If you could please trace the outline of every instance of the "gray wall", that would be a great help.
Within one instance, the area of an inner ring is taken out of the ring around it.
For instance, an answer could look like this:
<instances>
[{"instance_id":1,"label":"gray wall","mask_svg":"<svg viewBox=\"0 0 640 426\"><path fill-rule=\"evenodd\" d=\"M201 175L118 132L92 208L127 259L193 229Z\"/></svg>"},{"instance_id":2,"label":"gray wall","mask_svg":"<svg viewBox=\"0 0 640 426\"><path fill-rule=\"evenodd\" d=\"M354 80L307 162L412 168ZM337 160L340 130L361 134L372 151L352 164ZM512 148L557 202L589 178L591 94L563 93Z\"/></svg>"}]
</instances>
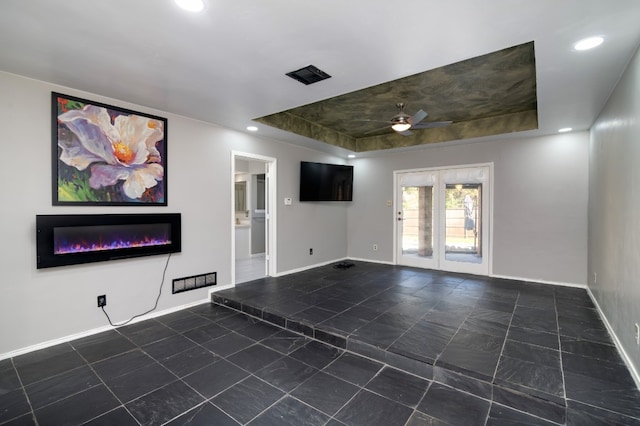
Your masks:
<instances>
[{"instance_id":1,"label":"gray wall","mask_svg":"<svg viewBox=\"0 0 640 426\"><path fill-rule=\"evenodd\" d=\"M640 348L634 340L634 323L640 323L640 125L640 53L636 53L621 80L591 130L590 159L589 254L589 286L621 345L637 371L640 369Z\"/></svg>"},{"instance_id":2,"label":"gray wall","mask_svg":"<svg viewBox=\"0 0 640 426\"><path fill-rule=\"evenodd\" d=\"M278 272L301 268L346 256L347 205L297 204L299 160L337 162L344 160L307 149L228 130L197 121L107 98L0 72L0 123L3 133L0 161L0 238L0 295L0 358L15 351L107 326L106 316L96 306L96 295L107 294L107 309L113 321L119 322L152 308L156 298L167 256L156 256L40 270L36 270L35 214L84 214L178 212L182 214L182 252L171 257L158 310L163 311L207 299L208 288L171 295L171 279L217 270L219 286L229 285L231 277L231 239L233 235L231 160L232 150L274 157L278 163ZM72 207L51 205L51 90L63 93L166 117L168 122L168 207ZM283 196L293 197L295 201L292 207L282 207ZM308 247L314 247L314 256L308 256Z\"/></svg>"},{"instance_id":3,"label":"gray wall","mask_svg":"<svg viewBox=\"0 0 640 426\"><path fill-rule=\"evenodd\" d=\"M581 132L535 138L497 140L479 143L442 146L355 160L354 202L349 212L349 257L393 262L393 229L395 222L393 208L386 205L393 198L393 170L451 166L494 162L493 255L493 275L549 282L586 285L588 165L588 133ZM380 247L376 253L371 249L374 243Z\"/></svg>"},{"instance_id":4,"label":"gray wall","mask_svg":"<svg viewBox=\"0 0 640 426\"><path fill-rule=\"evenodd\" d=\"M404 169L490 162L495 163L495 191L494 274L540 280L581 284L586 281L586 253L587 133L581 133L540 138L497 141L421 149L407 153L388 153L379 158L355 159L354 203L298 203L299 161L343 163L344 159L304 148L245 134L143 107L0 72L0 121L3 131L3 153L0 157L1 178L0 265L2 272L0 306L0 356L51 341L107 327L106 317L95 305L98 293L108 295L107 309L114 321L122 321L153 307L167 256L157 256L41 270L35 268L35 214L182 212L183 221L183 251L171 257L158 310L169 310L207 299L207 288L173 295L168 291L171 279L217 270L219 285L231 284L231 241L233 237L231 151L243 152L277 158L277 274L349 257L392 262L393 211L385 203L393 198L392 171ZM51 128L50 91L55 91L168 117L168 207L68 207L51 205ZM283 205L285 196L294 199L292 206ZM380 246L378 253L371 250L373 242Z\"/></svg>"}]
</instances>

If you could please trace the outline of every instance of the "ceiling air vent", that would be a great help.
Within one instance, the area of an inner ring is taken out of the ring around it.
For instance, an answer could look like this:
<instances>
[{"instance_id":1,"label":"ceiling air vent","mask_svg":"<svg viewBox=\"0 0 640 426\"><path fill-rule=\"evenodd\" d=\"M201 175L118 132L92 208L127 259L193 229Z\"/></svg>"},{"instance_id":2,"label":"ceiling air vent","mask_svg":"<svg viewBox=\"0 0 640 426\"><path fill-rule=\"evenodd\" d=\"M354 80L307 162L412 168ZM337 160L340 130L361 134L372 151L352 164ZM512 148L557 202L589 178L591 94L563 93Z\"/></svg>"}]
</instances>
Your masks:
<instances>
[{"instance_id":1,"label":"ceiling air vent","mask_svg":"<svg viewBox=\"0 0 640 426\"><path fill-rule=\"evenodd\" d=\"M309 66L290 72L286 73L286 75L306 85L314 83L330 78L331 76L323 71L312 65L307 65Z\"/></svg>"}]
</instances>

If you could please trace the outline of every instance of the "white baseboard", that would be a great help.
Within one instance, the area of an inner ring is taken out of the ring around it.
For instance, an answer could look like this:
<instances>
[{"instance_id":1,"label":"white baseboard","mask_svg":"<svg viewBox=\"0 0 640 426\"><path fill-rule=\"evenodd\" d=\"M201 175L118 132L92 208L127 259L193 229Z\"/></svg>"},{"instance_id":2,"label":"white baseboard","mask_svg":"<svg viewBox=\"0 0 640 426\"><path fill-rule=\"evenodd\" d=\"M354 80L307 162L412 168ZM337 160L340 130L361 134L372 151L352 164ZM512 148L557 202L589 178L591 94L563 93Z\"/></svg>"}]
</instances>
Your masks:
<instances>
[{"instance_id":1,"label":"white baseboard","mask_svg":"<svg viewBox=\"0 0 640 426\"><path fill-rule=\"evenodd\" d=\"M278 277L295 273L300 272L319 267L347 260L350 258L340 258L324 262L306 266L299 268L289 270L276 273L271 276Z\"/></svg>"},{"instance_id":2,"label":"white baseboard","mask_svg":"<svg viewBox=\"0 0 640 426\"><path fill-rule=\"evenodd\" d=\"M0 354L0 360L3 360L53 346L86 337L117 328L110 325L96 328L82 332L62 337L12 351L6 353ZM161 316L202 304L210 302L210 299L204 299L186 304L147 314L134 319L128 325L137 323L142 321Z\"/></svg>"},{"instance_id":3,"label":"white baseboard","mask_svg":"<svg viewBox=\"0 0 640 426\"><path fill-rule=\"evenodd\" d=\"M612 337L614 341L614 343L630 372L632 377L633 378L638 389L640 389L640 375L638 371L633 363L631 359L626 352L618 337L614 331L613 328L598 303L590 288L587 287L587 292L595 306L601 317L605 326Z\"/></svg>"},{"instance_id":4,"label":"white baseboard","mask_svg":"<svg viewBox=\"0 0 640 426\"><path fill-rule=\"evenodd\" d=\"M389 265L397 265L393 262L385 261L369 259L361 258L355 258L351 257L346 260L360 261L372 263L382 264Z\"/></svg>"},{"instance_id":5,"label":"white baseboard","mask_svg":"<svg viewBox=\"0 0 640 426\"><path fill-rule=\"evenodd\" d=\"M0 360L6 359L43 349L63 343L100 333L106 331L110 330L114 327L108 326L101 327L75 334L66 336L23 348L8 352L0 355Z\"/></svg>"},{"instance_id":6,"label":"white baseboard","mask_svg":"<svg viewBox=\"0 0 640 426\"><path fill-rule=\"evenodd\" d=\"M571 283L555 281L552 281L537 279L512 276L493 274L487 275L492 278L496 278L514 280L519 281L562 286L582 288L587 288L586 284ZM403 266L391 261L384 261L371 259L350 257L345 260L361 261L365 262L381 264L390 265L394 265Z\"/></svg>"},{"instance_id":7,"label":"white baseboard","mask_svg":"<svg viewBox=\"0 0 640 426\"><path fill-rule=\"evenodd\" d=\"M348 257L336 259L330 261L324 262L303 267L281 272L280 272L271 276L278 277L288 275L293 273L305 271L310 269L344 261L359 261L389 265L396 265L392 262L389 262L369 259Z\"/></svg>"},{"instance_id":8,"label":"white baseboard","mask_svg":"<svg viewBox=\"0 0 640 426\"><path fill-rule=\"evenodd\" d=\"M235 285L233 284L227 284L221 286L217 285L213 288L209 290L209 299L210 299L212 294L217 292L235 287Z\"/></svg>"},{"instance_id":9,"label":"white baseboard","mask_svg":"<svg viewBox=\"0 0 640 426\"><path fill-rule=\"evenodd\" d=\"M579 288L587 289L587 284L572 283L562 282L528 278L509 276L503 275L491 274L490 277L495 278L505 279L519 281L535 283L545 284L557 286L561 286Z\"/></svg>"}]
</instances>

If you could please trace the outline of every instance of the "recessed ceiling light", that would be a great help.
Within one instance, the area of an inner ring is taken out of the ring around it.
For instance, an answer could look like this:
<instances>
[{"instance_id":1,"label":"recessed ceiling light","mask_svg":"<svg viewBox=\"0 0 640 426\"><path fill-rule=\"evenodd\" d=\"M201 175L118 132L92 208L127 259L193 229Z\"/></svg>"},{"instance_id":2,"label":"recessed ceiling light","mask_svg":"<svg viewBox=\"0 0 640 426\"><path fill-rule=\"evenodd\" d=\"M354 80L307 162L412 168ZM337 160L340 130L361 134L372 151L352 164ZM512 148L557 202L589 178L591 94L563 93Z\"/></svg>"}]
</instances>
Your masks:
<instances>
[{"instance_id":1,"label":"recessed ceiling light","mask_svg":"<svg viewBox=\"0 0 640 426\"><path fill-rule=\"evenodd\" d=\"M250 131L254 132L258 130L258 127L254 126L248 126L245 128L249 131Z\"/></svg>"},{"instance_id":2,"label":"recessed ceiling light","mask_svg":"<svg viewBox=\"0 0 640 426\"><path fill-rule=\"evenodd\" d=\"M569 132L573 130L571 127L564 127L566 128L562 128L557 131L561 133Z\"/></svg>"},{"instance_id":3,"label":"recessed ceiling light","mask_svg":"<svg viewBox=\"0 0 640 426\"><path fill-rule=\"evenodd\" d=\"M574 44L574 49L579 51L588 50L596 47L602 44L604 40L604 38L600 36L593 36L595 37L590 37L583 39L579 41Z\"/></svg>"},{"instance_id":4,"label":"recessed ceiling light","mask_svg":"<svg viewBox=\"0 0 640 426\"><path fill-rule=\"evenodd\" d=\"M204 8L204 4L203 0L175 0L175 3L181 8L187 11L192 12L199 12L203 10Z\"/></svg>"},{"instance_id":5,"label":"recessed ceiling light","mask_svg":"<svg viewBox=\"0 0 640 426\"><path fill-rule=\"evenodd\" d=\"M354 154L350 154L346 157L351 158L356 158L356 155Z\"/></svg>"}]
</instances>

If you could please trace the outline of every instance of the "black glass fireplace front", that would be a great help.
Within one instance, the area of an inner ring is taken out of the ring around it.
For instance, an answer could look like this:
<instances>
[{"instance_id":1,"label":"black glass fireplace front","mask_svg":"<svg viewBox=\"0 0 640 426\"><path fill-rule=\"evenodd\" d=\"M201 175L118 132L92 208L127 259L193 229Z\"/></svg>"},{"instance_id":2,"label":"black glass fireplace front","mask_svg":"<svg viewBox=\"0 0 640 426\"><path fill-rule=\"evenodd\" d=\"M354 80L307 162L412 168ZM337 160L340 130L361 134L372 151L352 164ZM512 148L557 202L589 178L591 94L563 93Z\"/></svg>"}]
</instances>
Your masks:
<instances>
[{"instance_id":1,"label":"black glass fireplace front","mask_svg":"<svg viewBox=\"0 0 640 426\"><path fill-rule=\"evenodd\" d=\"M117 214L95 215L36 215L37 255L37 269L44 268L152 255L181 252L181 217L178 212L168 214Z\"/></svg>"}]
</instances>

